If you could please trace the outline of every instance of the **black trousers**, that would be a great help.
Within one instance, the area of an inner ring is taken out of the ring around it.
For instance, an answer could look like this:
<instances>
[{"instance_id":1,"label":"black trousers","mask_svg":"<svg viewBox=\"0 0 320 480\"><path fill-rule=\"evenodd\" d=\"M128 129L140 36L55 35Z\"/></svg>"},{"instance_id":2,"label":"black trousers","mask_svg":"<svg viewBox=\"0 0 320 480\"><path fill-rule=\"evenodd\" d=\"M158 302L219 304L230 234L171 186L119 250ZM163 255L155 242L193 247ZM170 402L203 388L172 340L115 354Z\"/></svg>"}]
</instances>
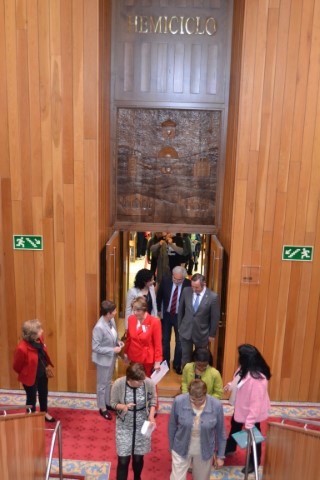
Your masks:
<instances>
[{"instance_id":1,"label":"black trousers","mask_svg":"<svg viewBox=\"0 0 320 480\"><path fill-rule=\"evenodd\" d=\"M226 448L226 452L232 452L236 450L237 444L233 437L231 435L234 433L241 431L244 424L236 421L235 422L234 415L233 414L231 421L231 428L228 439L227 440ZM260 465L261 456L261 452L262 448L261 443L260 443L256 445L257 449L257 457L258 465ZM250 458L250 462L253 466L253 451L251 447ZM258 422L254 424L260 431L260 422Z\"/></svg>"},{"instance_id":2,"label":"black trousers","mask_svg":"<svg viewBox=\"0 0 320 480\"><path fill-rule=\"evenodd\" d=\"M23 385L24 389L26 392L26 405L32 405L32 412L36 412L36 397L38 392L38 396L40 408L40 412L47 412L48 388L48 378L44 372L41 376L36 378L35 384L31 386Z\"/></svg>"}]
</instances>

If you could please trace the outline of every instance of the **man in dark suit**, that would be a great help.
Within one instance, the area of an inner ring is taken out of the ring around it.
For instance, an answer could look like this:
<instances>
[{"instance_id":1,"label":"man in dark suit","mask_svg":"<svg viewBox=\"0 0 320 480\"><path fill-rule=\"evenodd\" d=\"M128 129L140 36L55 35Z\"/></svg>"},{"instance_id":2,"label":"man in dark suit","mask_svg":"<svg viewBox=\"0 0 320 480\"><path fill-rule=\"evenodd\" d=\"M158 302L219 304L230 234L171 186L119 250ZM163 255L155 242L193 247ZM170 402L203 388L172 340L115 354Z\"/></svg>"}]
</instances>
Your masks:
<instances>
[{"instance_id":1,"label":"man in dark suit","mask_svg":"<svg viewBox=\"0 0 320 480\"><path fill-rule=\"evenodd\" d=\"M206 287L205 278L202 274L196 273L191 277L191 286L184 289L180 299L178 314L178 327L182 351L182 369L186 363L192 362L193 346L197 347L207 348L209 341L213 343L220 317L220 309L218 295Z\"/></svg>"},{"instance_id":2,"label":"man in dark suit","mask_svg":"<svg viewBox=\"0 0 320 480\"><path fill-rule=\"evenodd\" d=\"M158 312L161 312L163 357L170 367L170 345L172 328L174 329L175 335L175 349L173 363L173 367L179 375L182 373L181 366L181 347L178 330L177 315L179 304L180 295L184 288L190 286L191 284L190 280L186 278L187 274L186 269L180 266L175 266L172 271L172 274L166 276L161 280L157 294L157 304Z\"/></svg>"}]
</instances>

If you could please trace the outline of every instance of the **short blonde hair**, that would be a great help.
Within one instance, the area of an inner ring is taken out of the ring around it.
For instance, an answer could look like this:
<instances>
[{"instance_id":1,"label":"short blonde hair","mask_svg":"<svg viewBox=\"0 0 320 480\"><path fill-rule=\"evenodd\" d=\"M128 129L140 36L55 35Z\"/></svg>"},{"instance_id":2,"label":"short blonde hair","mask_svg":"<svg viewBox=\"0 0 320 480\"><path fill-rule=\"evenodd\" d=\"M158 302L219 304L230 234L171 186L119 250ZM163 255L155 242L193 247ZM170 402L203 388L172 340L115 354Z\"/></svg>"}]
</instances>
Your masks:
<instances>
[{"instance_id":1,"label":"short blonde hair","mask_svg":"<svg viewBox=\"0 0 320 480\"><path fill-rule=\"evenodd\" d=\"M38 319L31 319L33 320L28 320L23 323L22 328L22 338L27 341L31 342L36 340L41 329L42 328L41 323Z\"/></svg>"},{"instance_id":2,"label":"short blonde hair","mask_svg":"<svg viewBox=\"0 0 320 480\"><path fill-rule=\"evenodd\" d=\"M132 309L136 308L141 310L143 311L147 311L148 307L146 299L144 297L138 296L132 301L131 305Z\"/></svg>"}]
</instances>

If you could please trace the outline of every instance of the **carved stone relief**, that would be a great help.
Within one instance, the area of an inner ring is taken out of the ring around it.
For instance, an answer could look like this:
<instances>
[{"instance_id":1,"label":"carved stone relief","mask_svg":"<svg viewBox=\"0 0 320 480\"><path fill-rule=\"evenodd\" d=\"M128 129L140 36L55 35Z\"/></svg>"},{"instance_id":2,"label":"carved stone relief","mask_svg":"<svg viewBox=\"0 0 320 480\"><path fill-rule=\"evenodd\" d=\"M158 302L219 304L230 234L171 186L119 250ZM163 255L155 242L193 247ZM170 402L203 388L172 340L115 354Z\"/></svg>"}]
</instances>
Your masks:
<instances>
[{"instance_id":1,"label":"carved stone relief","mask_svg":"<svg viewBox=\"0 0 320 480\"><path fill-rule=\"evenodd\" d=\"M117 114L117 222L180 223L190 224L215 225L217 181L217 168L221 153L221 114L220 110L210 111L128 108L119 108Z\"/></svg>"}]
</instances>

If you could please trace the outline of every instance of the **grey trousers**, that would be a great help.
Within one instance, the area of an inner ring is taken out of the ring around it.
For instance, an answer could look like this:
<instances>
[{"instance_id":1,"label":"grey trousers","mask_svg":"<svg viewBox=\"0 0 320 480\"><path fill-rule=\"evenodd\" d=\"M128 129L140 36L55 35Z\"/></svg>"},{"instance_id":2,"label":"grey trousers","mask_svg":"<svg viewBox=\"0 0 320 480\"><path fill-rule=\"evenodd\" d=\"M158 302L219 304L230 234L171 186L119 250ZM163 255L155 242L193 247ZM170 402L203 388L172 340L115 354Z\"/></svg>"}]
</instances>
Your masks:
<instances>
[{"instance_id":1,"label":"grey trousers","mask_svg":"<svg viewBox=\"0 0 320 480\"><path fill-rule=\"evenodd\" d=\"M114 369L116 357L115 355L111 365L106 367L96 364L97 376L96 381L97 379L97 406L99 409L106 410L106 405L110 405L110 397L112 381L112 377Z\"/></svg>"}]
</instances>

